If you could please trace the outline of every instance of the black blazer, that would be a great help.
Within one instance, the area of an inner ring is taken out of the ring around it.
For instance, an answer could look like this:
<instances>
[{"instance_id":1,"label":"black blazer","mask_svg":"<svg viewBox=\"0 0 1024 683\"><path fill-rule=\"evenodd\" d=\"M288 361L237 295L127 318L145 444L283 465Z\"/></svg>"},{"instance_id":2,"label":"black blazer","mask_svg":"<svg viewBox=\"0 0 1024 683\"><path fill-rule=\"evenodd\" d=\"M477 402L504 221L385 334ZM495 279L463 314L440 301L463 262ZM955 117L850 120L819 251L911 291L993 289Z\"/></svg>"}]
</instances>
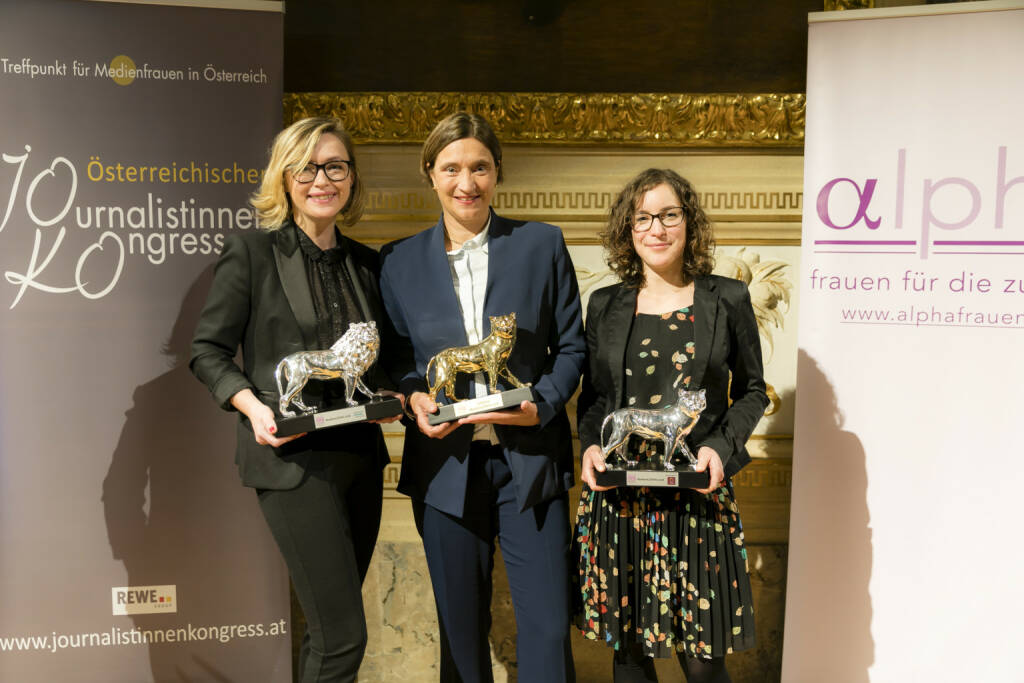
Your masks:
<instances>
[{"instance_id":1,"label":"black blazer","mask_svg":"<svg viewBox=\"0 0 1024 683\"><path fill-rule=\"evenodd\" d=\"M211 289L192 342L190 369L208 387L217 403L225 410L234 410L229 398L246 387L277 413L278 394L274 373L277 363L288 354L317 348L315 313L296 227L290 220L278 230L229 234L217 264ZM247 418L239 413L236 460L244 485L258 488L287 489L299 484L313 452L336 452L374 456L383 467L389 461L378 424L354 424L307 435L278 448L257 444ZM385 347L386 323L381 307L378 285L379 254L347 237L340 237L346 249L345 265L353 282L356 302L364 321L375 320L382 335L382 355ZM372 389L379 388L379 372L366 379ZM242 369L234 361L239 345L242 351Z\"/></svg>"},{"instance_id":2,"label":"black blazer","mask_svg":"<svg viewBox=\"0 0 1024 683\"><path fill-rule=\"evenodd\" d=\"M564 406L577 388L585 354L580 302L574 270L560 228L542 223L510 220L492 213L488 236L488 275L483 310L483 335L490 333L489 316L516 312L517 336L507 367L521 381L530 382L541 424L532 427L494 426L513 474L520 511L557 496L571 488L574 479L571 428ZM414 391L427 391L426 367L430 359L443 349L468 343L445 249L443 219L433 227L382 248L381 288L384 304L407 353L392 353L387 360L392 365L393 379L408 397ZM462 517L466 495L469 450L474 427L465 425L442 439L429 439L413 424L406 429L399 491L452 515Z\"/></svg>"},{"instance_id":3,"label":"black blazer","mask_svg":"<svg viewBox=\"0 0 1024 683\"><path fill-rule=\"evenodd\" d=\"M727 477L731 477L751 460L745 445L768 404L758 330L746 285L739 280L713 275L696 278L694 295L695 345L691 389L705 388L707 405L696 426L686 440L695 454L700 446L708 445L720 455ZM623 382L625 350L636 307L637 291L620 283L594 291L589 301L586 328L588 358L578 405L578 427L581 450L601 443L600 424L612 410L623 407L625 399Z\"/></svg>"}]
</instances>

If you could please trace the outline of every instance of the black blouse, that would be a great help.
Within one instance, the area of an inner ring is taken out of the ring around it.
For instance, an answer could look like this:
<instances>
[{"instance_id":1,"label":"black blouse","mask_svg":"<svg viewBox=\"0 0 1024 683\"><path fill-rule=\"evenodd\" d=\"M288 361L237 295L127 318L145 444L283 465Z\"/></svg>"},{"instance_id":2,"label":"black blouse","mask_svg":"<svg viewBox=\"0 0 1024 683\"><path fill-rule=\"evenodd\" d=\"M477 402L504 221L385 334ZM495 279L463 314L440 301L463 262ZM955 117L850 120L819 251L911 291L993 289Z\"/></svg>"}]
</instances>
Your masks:
<instances>
[{"instance_id":1,"label":"black blouse","mask_svg":"<svg viewBox=\"0 0 1024 683\"><path fill-rule=\"evenodd\" d=\"M306 274L317 321L317 341L319 350L329 348L346 332L351 322L362 322L363 318L356 303L351 277L344 265L347 249L339 232L336 236L338 246L325 250L320 249L304 231L295 226L306 266Z\"/></svg>"}]
</instances>

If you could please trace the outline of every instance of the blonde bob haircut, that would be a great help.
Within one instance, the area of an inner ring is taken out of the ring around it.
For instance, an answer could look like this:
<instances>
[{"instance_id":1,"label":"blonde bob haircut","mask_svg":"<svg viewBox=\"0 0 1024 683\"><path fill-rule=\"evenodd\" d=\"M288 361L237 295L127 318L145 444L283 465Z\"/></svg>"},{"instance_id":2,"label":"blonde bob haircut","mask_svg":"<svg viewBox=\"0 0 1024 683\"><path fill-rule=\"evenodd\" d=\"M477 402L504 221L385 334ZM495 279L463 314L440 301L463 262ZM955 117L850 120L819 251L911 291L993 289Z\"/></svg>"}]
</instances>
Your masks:
<instances>
[{"instance_id":1,"label":"blonde bob haircut","mask_svg":"<svg viewBox=\"0 0 1024 683\"><path fill-rule=\"evenodd\" d=\"M351 165L352 188L348 201L339 214L342 224L352 226L360 219L365 205L365 191L358 172L352 139L339 119L332 117L310 117L295 122L277 134L270 148L270 158L258 190L252 196L251 205L256 209L260 226L267 230L279 229L292 215L291 199L287 191L288 176L304 167L309 161L316 146L324 134L332 134L339 138L346 149Z\"/></svg>"}]
</instances>

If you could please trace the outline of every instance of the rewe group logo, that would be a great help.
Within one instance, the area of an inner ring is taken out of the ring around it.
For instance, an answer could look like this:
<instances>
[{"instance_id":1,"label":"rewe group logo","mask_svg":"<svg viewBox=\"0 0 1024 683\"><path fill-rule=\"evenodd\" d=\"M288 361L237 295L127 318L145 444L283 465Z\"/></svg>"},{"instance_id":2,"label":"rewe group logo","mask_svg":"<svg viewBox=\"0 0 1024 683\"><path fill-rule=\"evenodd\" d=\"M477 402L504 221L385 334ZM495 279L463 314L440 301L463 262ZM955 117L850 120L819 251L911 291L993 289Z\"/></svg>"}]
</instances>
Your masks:
<instances>
[{"instance_id":1,"label":"rewe group logo","mask_svg":"<svg viewBox=\"0 0 1024 683\"><path fill-rule=\"evenodd\" d=\"M814 253L883 254L918 253L921 259L927 259L930 254L1019 254L1024 246L1024 224L1007 225L1007 205L1017 209L1012 215L1024 215L1024 174L1007 179L1007 146L997 148L995 168L980 178L953 176L938 178L908 178L906 148L897 150L894 179L835 177L822 184L817 194L815 207L820 226L829 237L814 240ZM918 203L921 208L919 226L904 230L906 216L916 217ZM843 240L831 238L836 231L845 231ZM943 232L956 232L957 239L947 239Z\"/></svg>"},{"instance_id":2,"label":"rewe group logo","mask_svg":"<svg viewBox=\"0 0 1024 683\"><path fill-rule=\"evenodd\" d=\"M153 613L173 613L177 612L176 585L161 585L157 586L112 587L112 614L116 616Z\"/></svg>"}]
</instances>

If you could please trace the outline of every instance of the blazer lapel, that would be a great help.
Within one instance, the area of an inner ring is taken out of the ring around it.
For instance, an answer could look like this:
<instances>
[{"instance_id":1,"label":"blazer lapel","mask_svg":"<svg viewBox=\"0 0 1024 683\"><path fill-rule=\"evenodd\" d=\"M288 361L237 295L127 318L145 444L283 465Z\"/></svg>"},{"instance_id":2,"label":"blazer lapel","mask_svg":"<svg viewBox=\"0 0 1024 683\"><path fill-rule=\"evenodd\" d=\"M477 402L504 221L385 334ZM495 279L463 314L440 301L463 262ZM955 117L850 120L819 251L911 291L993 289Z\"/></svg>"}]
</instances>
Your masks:
<instances>
[{"instance_id":1,"label":"blazer lapel","mask_svg":"<svg viewBox=\"0 0 1024 683\"><path fill-rule=\"evenodd\" d=\"M457 296L445 247L445 238L443 214L436 225L430 229L427 242L427 249L420 264L410 264L411 268L417 269L422 268L424 272L422 276L417 276L414 281L421 282L435 283L436 290L428 293L436 309L438 319L459 321L451 327L450 336L453 346L466 346L468 341L462 321L462 312Z\"/></svg>"},{"instance_id":2,"label":"blazer lapel","mask_svg":"<svg viewBox=\"0 0 1024 683\"><path fill-rule=\"evenodd\" d=\"M350 245L346 245L345 254L343 264L349 274L349 279L352 284L355 302L358 307L361 320L366 321L377 320L377 316L370 305L366 295L366 289L369 285L364 279L364 271L356 266Z\"/></svg>"},{"instance_id":3,"label":"blazer lapel","mask_svg":"<svg viewBox=\"0 0 1024 683\"><path fill-rule=\"evenodd\" d=\"M284 293L290 307L298 323L306 348L313 349L317 346L315 312L306 274L302 253L298 246L297 236L294 231L299 229L289 222L275 232L276 238L273 249L276 265Z\"/></svg>"},{"instance_id":4,"label":"blazer lapel","mask_svg":"<svg viewBox=\"0 0 1024 683\"><path fill-rule=\"evenodd\" d=\"M499 307L509 308L509 301L495 301L502 298L496 291L499 273L504 273L503 277L508 278L508 265L512 257L507 248L512 246L512 241L504 238L510 235L513 226L507 221L490 210L490 224L488 228L487 255L488 260L487 277L481 326L482 336L485 337L490 334L490 315L504 315L515 311L507 310L498 310Z\"/></svg>"},{"instance_id":5,"label":"blazer lapel","mask_svg":"<svg viewBox=\"0 0 1024 683\"><path fill-rule=\"evenodd\" d=\"M719 295L716 287L711 279L706 277L699 277L695 280L694 303L694 319L695 351L690 386L697 389L702 387L703 378L710 359L711 347L714 338L716 325L718 321Z\"/></svg>"},{"instance_id":6,"label":"blazer lapel","mask_svg":"<svg viewBox=\"0 0 1024 683\"><path fill-rule=\"evenodd\" d=\"M621 285L615 299L604 319L601 336L607 350L607 367L612 368L612 379L614 390L614 407L622 407L625 399L623 374L625 365L625 351L636 309L637 291Z\"/></svg>"}]
</instances>

